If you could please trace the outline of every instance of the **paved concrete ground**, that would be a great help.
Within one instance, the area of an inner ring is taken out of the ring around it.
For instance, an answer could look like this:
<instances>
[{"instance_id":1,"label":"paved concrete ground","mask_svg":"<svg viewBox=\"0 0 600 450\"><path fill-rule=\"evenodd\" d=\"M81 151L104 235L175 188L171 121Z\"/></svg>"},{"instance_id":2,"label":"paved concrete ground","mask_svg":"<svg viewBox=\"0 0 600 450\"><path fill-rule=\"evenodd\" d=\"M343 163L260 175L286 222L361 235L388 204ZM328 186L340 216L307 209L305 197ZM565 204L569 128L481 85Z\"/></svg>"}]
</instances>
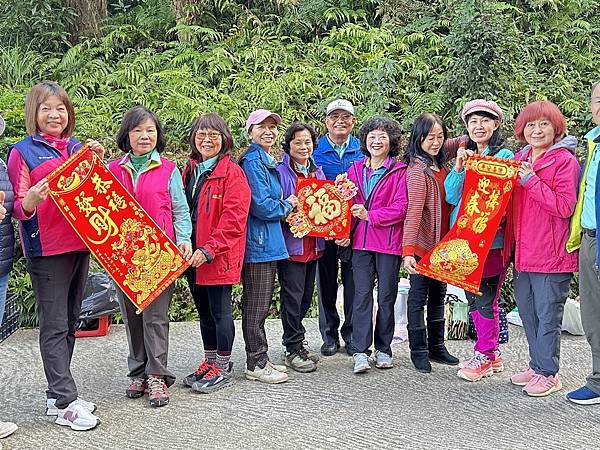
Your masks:
<instances>
[{"instance_id":1,"label":"paved concrete ground","mask_svg":"<svg viewBox=\"0 0 600 450\"><path fill-rule=\"evenodd\" d=\"M76 432L53 424L53 420L43 415L45 382L37 342L38 330L21 330L0 345L1 419L16 421L21 428L12 436L1 441L5 449L108 449L299 448L410 448L523 449L527 448L588 449L600 447L600 406L575 406L564 400L564 393L582 383L591 359L585 338L563 335L562 351L563 393L540 399L529 398L509 383L509 375L527 364L526 347L521 329L511 326L511 343L503 347L507 371L478 383L469 383L456 378L456 368L436 365L431 375L418 374L410 365L407 343L394 346L395 369L383 372L373 369L365 375L356 376L351 373L351 358L341 353L323 360L314 374L291 374L291 380L284 385L269 386L243 379L244 355L240 324L236 323L237 336L233 358L237 372L235 387L209 395L193 394L178 381L172 389L171 405L152 410L144 399L128 400L123 393L126 386L126 338L123 326L114 326L108 337L81 339L77 344L72 368L82 397L97 402L102 424L91 432ZM200 341L197 325L193 323L174 323L171 328L170 366L180 379L198 364ZM281 327L279 321L268 321L272 361L281 359ZM449 349L463 358L470 355L472 343L468 341L449 342ZM320 344L316 320L307 320L309 340L316 349Z\"/></svg>"}]
</instances>

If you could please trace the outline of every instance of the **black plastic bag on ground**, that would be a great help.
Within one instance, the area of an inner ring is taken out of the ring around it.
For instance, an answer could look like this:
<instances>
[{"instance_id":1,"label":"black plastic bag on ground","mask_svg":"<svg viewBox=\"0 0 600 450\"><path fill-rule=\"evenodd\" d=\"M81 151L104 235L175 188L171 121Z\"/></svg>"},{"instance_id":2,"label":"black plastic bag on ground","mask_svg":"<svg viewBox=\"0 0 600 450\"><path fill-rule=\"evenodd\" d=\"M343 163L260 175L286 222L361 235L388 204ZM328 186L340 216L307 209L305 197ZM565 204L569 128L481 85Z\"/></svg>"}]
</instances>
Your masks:
<instances>
[{"instance_id":1,"label":"black plastic bag on ground","mask_svg":"<svg viewBox=\"0 0 600 450\"><path fill-rule=\"evenodd\" d=\"M98 318L105 315L110 315L114 314L120 310L117 298L115 285L108 275L102 272L90 272L87 279L81 311L77 328L79 330L86 330L98 328Z\"/></svg>"}]
</instances>

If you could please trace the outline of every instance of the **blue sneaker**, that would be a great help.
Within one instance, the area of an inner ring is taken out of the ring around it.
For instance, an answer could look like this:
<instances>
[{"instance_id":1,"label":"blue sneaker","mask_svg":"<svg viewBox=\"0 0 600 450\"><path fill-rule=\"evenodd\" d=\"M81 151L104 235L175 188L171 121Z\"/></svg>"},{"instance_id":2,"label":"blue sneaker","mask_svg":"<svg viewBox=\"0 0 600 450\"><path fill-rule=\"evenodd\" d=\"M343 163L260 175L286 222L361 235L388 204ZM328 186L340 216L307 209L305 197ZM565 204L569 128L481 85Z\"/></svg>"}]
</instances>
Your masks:
<instances>
[{"instance_id":1,"label":"blue sneaker","mask_svg":"<svg viewBox=\"0 0 600 450\"><path fill-rule=\"evenodd\" d=\"M367 354L363 353L355 353L353 356L354 363L353 372L354 374L358 374L363 373L372 368L369 364Z\"/></svg>"},{"instance_id":2,"label":"blue sneaker","mask_svg":"<svg viewBox=\"0 0 600 450\"><path fill-rule=\"evenodd\" d=\"M569 392L566 396L567 399L576 404L585 405L600 404L600 395L590 389L586 385L576 390Z\"/></svg>"}]
</instances>

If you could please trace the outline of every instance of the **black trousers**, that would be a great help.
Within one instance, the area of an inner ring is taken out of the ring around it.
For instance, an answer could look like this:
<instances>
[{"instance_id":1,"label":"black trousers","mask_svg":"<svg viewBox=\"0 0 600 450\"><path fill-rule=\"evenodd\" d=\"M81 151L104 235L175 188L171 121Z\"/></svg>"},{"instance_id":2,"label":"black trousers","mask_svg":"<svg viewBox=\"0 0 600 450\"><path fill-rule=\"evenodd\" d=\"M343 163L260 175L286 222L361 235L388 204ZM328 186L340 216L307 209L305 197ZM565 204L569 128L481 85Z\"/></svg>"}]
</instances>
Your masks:
<instances>
[{"instance_id":1,"label":"black trousers","mask_svg":"<svg viewBox=\"0 0 600 450\"><path fill-rule=\"evenodd\" d=\"M355 294L352 321L353 328L352 343L354 351L360 353L368 353L373 341L376 350L392 355L390 346L393 338L394 330L394 307L397 296L398 288L400 262L401 256L361 250L353 250L352 264L355 284ZM378 292L377 296L378 308L376 318L375 330L373 332L373 291L376 278L378 282Z\"/></svg>"},{"instance_id":2,"label":"black trousers","mask_svg":"<svg viewBox=\"0 0 600 450\"><path fill-rule=\"evenodd\" d=\"M278 276L281 289L280 293L281 305L281 316L283 328L283 337L282 342L288 352L294 352L302 348L303 343L305 336L305 329L302 322L312 302L316 275L317 259L306 263L295 262L287 260L282 260L278 262Z\"/></svg>"},{"instance_id":3,"label":"black trousers","mask_svg":"<svg viewBox=\"0 0 600 450\"><path fill-rule=\"evenodd\" d=\"M46 393L47 398L55 398L57 408L64 408L77 399L78 393L70 368L75 342L75 332L80 313L89 267L89 251L76 251L57 255L28 258L27 269L31 277L33 291L36 299L39 322L39 342L41 355L48 386Z\"/></svg>"},{"instance_id":4,"label":"black trousers","mask_svg":"<svg viewBox=\"0 0 600 450\"><path fill-rule=\"evenodd\" d=\"M231 352L235 335L235 328L232 313L232 285L199 285L195 284L195 273L187 277L193 299L199 316L201 333L204 350L215 350L220 354L229 355Z\"/></svg>"},{"instance_id":5,"label":"black trousers","mask_svg":"<svg viewBox=\"0 0 600 450\"><path fill-rule=\"evenodd\" d=\"M339 341L339 333L341 333L342 338L347 345L351 344L352 336L352 322L354 293L355 289L351 262L338 262L341 269L341 280L344 287L344 322L339 332L340 320L336 307L338 283L337 279L338 271L337 245L332 241L326 241L324 254L318 261L317 283L319 304L319 327L324 344L331 345Z\"/></svg>"},{"instance_id":6,"label":"black trousers","mask_svg":"<svg viewBox=\"0 0 600 450\"><path fill-rule=\"evenodd\" d=\"M444 320L444 301L446 294L447 284L420 274L415 275L410 275L410 286L407 309L408 317L408 330L423 330L426 328L424 318L424 310L426 304L427 306L427 319L428 323Z\"/></svg>"}]
</instances>

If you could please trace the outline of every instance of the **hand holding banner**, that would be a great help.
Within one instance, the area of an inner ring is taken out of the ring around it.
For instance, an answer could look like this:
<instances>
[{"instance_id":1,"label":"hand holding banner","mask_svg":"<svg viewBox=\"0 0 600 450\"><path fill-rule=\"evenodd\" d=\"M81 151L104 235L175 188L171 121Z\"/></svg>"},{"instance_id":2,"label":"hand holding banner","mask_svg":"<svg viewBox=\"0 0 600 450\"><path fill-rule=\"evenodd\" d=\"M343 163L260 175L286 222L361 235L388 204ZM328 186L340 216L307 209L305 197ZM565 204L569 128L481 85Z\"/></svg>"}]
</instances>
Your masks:
<instances>
[{"instance_id":1,"label":"hand holding banner","mask_svg":"<svg viewBox=\"0 0 600 450\"><path fill-rule=\"evenodd\" d=\"M131 195L116 179L95 153L86 146L75 153L63 164L52 172L48 177L51 198L75 231L119 287L141 312L183 273L189 265L176 246L156 224Z\"/></svg>"},{"instance_id":2,"label":"hand holding banner","mask_svg":"<svg viewBox=\"0 0 600 450\"><path fill-rule=\"evenodd\" d=\"M458 286L468 291L480 294L479 290L485 262L511 195L521 162L479 155L473 155L466 163L466 173L460 210L455 224L445 237L426 255L418 262L417 271L426 276Z\"/></svg>"}]
</instances>

